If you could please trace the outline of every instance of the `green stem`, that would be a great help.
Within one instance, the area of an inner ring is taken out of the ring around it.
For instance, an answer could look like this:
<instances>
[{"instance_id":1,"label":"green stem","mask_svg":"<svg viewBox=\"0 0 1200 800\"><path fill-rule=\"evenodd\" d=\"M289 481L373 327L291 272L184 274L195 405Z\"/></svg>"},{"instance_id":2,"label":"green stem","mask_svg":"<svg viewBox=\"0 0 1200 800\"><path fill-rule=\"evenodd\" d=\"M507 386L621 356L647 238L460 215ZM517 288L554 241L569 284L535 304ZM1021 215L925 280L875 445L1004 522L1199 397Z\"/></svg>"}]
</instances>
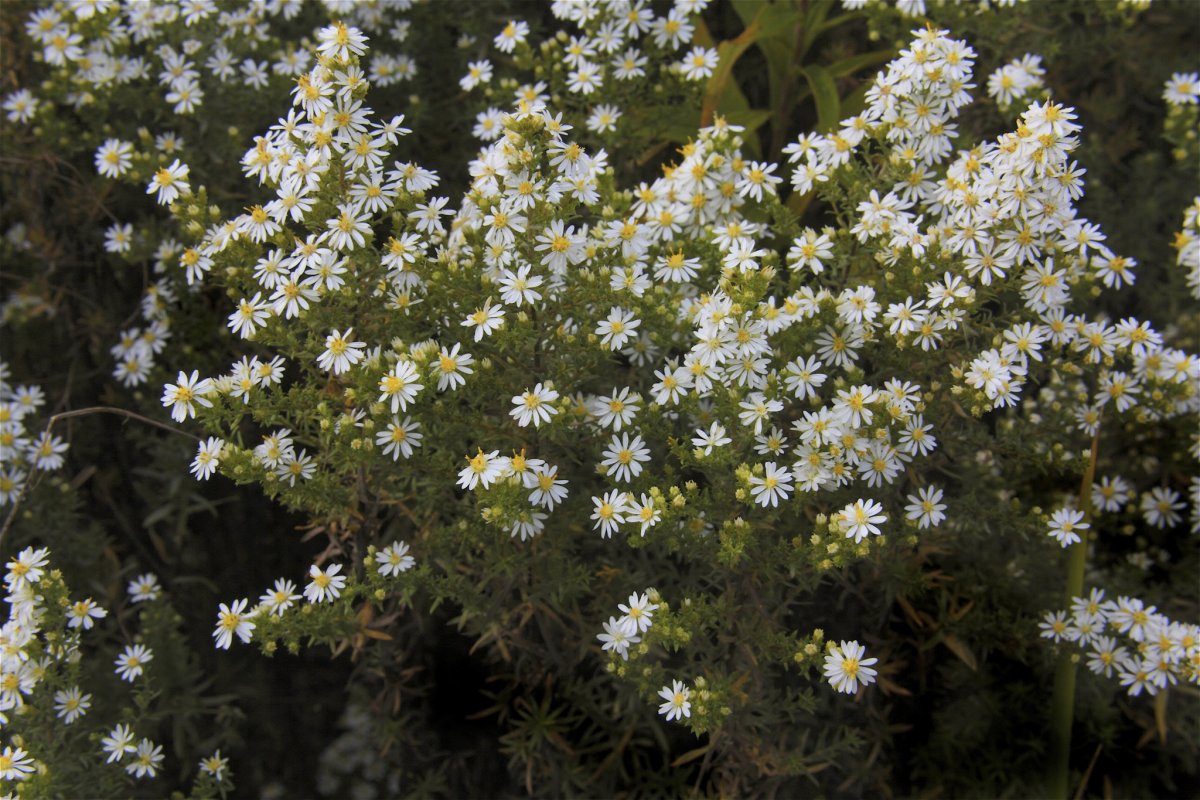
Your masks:
<instances>
[{"instance_id":1,"label":"green stem","mask_svg":"<svg viewBox=\"0 0 1200 800\"><path fill-rule=\"evenodd\" d=\"M1067 800L1070 780L1069 764L1077 664L1073 653L1064 648L1059 657L1056 669L1052 705L1050 767L1047 787L1049 796L1055 800ZM1089 530L1069 549L1065 607L1069 607L1072 599L1083 594ZM1099 446L1099 429L1092 440L1089 462L1080 487L1079 508L1084 514L1084 521L1090 523L1093 513L1091 498L1091 487L1094 480Z\"/></svg>"}]
</instances>

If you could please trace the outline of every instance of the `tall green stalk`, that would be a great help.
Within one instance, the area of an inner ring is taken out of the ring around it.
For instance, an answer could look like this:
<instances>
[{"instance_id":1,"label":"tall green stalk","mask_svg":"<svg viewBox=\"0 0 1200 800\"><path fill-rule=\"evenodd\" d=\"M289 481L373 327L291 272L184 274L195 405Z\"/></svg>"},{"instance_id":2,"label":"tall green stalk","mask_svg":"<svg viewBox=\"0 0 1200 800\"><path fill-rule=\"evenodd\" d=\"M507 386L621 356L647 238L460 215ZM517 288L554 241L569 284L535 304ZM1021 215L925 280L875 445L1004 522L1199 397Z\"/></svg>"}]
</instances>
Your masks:
<instances>
[{"instance_id":1,"label":"tall green stalk","mask_svg":"<svg viewBox=\"0 0 1200 800\"><path fill-rule=\"evenodd\" d=\"M1048 779L1048 796L1054 800L1067 800L1069 789L1069 764L1077 663L1065 647L1059 656L1056 670L1052 703L1050 767ZM1065 602L1064 607L1069 607L1072 598L1082 595L1086 562L1089 529L1080 541L1069 547ZM1093 513L1091 490L1095 474L1099 444L1099 430L1097 430L1091 445L1090 458L1080 487L1079 508L1084 514L1084 521L1090 523Z\"/></svg>"}]
</instances>

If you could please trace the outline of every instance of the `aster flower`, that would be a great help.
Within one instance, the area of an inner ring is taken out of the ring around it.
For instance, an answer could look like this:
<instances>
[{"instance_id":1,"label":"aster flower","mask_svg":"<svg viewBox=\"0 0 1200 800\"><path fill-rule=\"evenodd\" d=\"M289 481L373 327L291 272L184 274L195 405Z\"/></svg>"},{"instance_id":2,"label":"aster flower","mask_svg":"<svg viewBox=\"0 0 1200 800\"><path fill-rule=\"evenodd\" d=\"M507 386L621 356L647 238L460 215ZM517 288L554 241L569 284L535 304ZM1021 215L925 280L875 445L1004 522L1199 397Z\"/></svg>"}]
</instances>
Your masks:
<instances>
[{"instance_id":1,"label":"aster flower","mask_svg":"<svg viewBox=\"0 0 1200 800\"><path fill-rule=\"evenodd\" d=\"M221 453L225 445L224 440L216 437L209 437L206 441L202 441L199 445L197 454L191 466L190 472L199 480L207 480L218 469Z\"/></svg>"},{"instance_id":2,"label":"aster flower","mask_svg":"<svg viewBox=\"0 0 1200 800\"><path fill-rule=\"evenodd\" d=\"M299 453L289 450L282 455L278 465L275 470L275 475L281 480L287 482L289 486L294 487L297 479L308 480L312 478L316 468L311 457L303 449Z\"/></svg>"},{"instance_id":3,"label":"aster flower","mask_svg":"<svg viewBox=\"0 0 1200 800\"><path fill-rule=\"evenodd\" d=\"M947 506L941 502L943 495L942 489L931 485L919 489L916 495L908 495L906 499L909 503L905 509L907 519L914 521L919 529L936 527L946 518L944 512Z\"/></svg>"},{"instance_id":4,"label":"aster flower","mask_svg":"<svg viewBox=\"0 0 1200 800\"><path fill-rule=\"evenodd\" d=\"M176 384L165 384L162 400L162 406L172 408L172 418L177 422L183 422L190 417L195 418L197 404L204 407L211 407L213 403L204 396L211 391L212 385L209 379L199 380L198 371L194 370L190 376L182 371L178 373Z\"/></svg>"},{"instance_id":5,"label":"aster flower","mask_svg":"<svg viewBox=\"0 0 1200 800\"><path fill-rule=\"evenodd\" d=\"M134 743L135 735L127 724L118 724L109 734L101 740L102 751L109 754L106 763L112 763L121 760L126 753L133 753L137 751L137 747Z\"/></svg>"},{"instance_id":6,"label":"aster flower","mask_svg":"<svg viewBox=\"0 0 1200 800\"><path fill-rule=\"evenodd\" d=\"M628 649L631 644L635 644L641 641L640 636L637 635L638 628L636 623L630 618L626 616L619 619L612 617L603 625L604 632L596 636L602 643L602 650L614 652L621 656L623 660L628 660Z\"/></svg>"},{"instance_id":7,"label":"aster flower","mask_svg":"<svg viewBox=\"0 0 1200 800\"><path fill-rule=\"evenodd\" d=\"M691 705L690 700L690 689L678 680L673 680L672 686L665 686L659 691L659 695L664 701L659 708L659 714L666 715L667 721L675 720L690 716Z\"/></svg>"},{"instance_id":8,"label":"aster flower","mask_svg":"<svg viewBox=\"0 0 1200 800\"><path fill-rule=\"evenodd\" d=\"M840 646L831 644L829 651L825 658L824 675L834 689L840 692L851 694L856 693L860 683L864 686L874 683L877 670L870 668L878 662L877 658L863 658L866 649L856 641L841 641Z\"/></svg>"},{"instance_id":9,"label":"aster flower","mask_svg":"<svg viewBox=\"0 0 1200 800\"><path fill-rule=\"evenodd\" d=\"M605 467L614 479L620 481L628 481L642 473L642 464L650 460L649 449L645 447L641 435L635 435L631 441L627 433L622 433L619 438L615 434L609 445L604 451L601 466Z\"/></svg>"},{"instance_id":10,"label":"aster flower","mask_svg":"<svg viewBox=\"0 0 1200 800\"><path fill-rule=\"evenodd\" d=\"M864 501L860 499L845 507L836 517L842 524L845 531L846 538L854 538L856 545L869 535L880 535L881 531L876 525L887 521L887 516L882 513L882 505L872 500Z\"/></svg>"},{"instance_id":11,"label":"aster flower","mask_svg":"<svg viewBox=\"0 0 1200 800\"><path fill-rule=\"evenodd\" d=\"M628 604L619 604L618 609L623 612L626 618L635 622L639 632L645 632L653 625L653 612L659 608L659 604L650 602L648 593L639 594L635 592L628 597Z\"/></svg>"},{"instance_id":12,"label":"aster flower","mask_svg":"<svg viewBox=\"0 0 1200 800\"><path fill-rule=\"evenodd\" d=\"M127 646L115 661L116 673L124 680L131 682L143 674L145 664L153 659L153 652L142 644Z\"/></svg>"},{"instance_id":13,"label":"aster flower","mask_svg":"<svg viewBox=\"0 0 1200 800\"><path fill-rule=\"evenodd\" d=\"M24 781L35 771L34 761L25 750L19 747L6 746L0 754L0 780L11 781Z\"/></svg>"},{"instance_id":14,"label":"aster flower","mask_svg":"<svg viewBox=\"0 0 1200 800\"><path fill-rule=\"evenodd\" d=\"M337 22L318 31L318 54L337 61L346 61L352 56L360 56L365 54L367 38L361 31L356 28L348 26L341 22Z\"/></svg>"},{"instance_id":15,"label":"aster flower","mask_svg":"<svg viewBox=\"0 0 1200 800\"><path fill-rule=\"evenodd\" d=\"M590 519L595 523L594 528L600 533L603 538L608 538L618 530L618 526L624 521L624 515L627 510L626 492L619 490L611 490L601 496L592 498L594 509Z\"/></svg>"},{"instance_id":16,"label":"aster flower","mask_svg":"<svg viewBox=\"0 0 1200 800\"><path fill-rule=\"evenodd\" d=\"M107 616L107 611L95 603L90 597L70 605L67 612L69 628L81 628L89 631L94 625L95 620L102 619Z\"/></svg>"},{"instance_id":17,"label":"aster flower","mask_svg":"<svg viewBox=\"0 0 1200 800\"><path fill-rule=\"evenodd\" d=\"M96 171L106 178L118 178L128 172L133 165L133 145L118 139L106 139L102 145L96 151Z\"/></svg>"},{"instance_id":18,"label":"aster flower","mask_svg":"<svg viewBox=\"0 0 1200 800\"><path fill-rule=\"evenodd\" d=\"M378 573L385 576L397 576L402 572L409 570L415 565L415 560L412 556L408 555L409 547L405 542L396 541L375 553L375 558L378 565Z\"/></svg>"},{"instance_id":19,"label":"aster flower","mask_svg":"<svg viewBox=\"0 0 1200 800\"><path fill-rule=\"evenodd\" d=\"M326 348L318 358L317 363L323 370L331 371L335 376L346 372L363 358L366 345L362 342L351 341L353 334L353 328L348 328L344 333L334 330L327 336L325 344Z\"/></svg>"},{"instance_id":20,"label":"aster flower","mask_svg":"<svg viewBox=\"0 0 1200 800\"><path fill-rule=\"evenodd\" d=\"M538 383L533 388L511 398L511 402L515 407L508 412L514 418L520 427L527 427L532 423L535 428L539 428L541 423L550 421L552 417L558 413L558 409L551 404L559 398L559 393L555 390Z\"/></svg>"},{"instance_id":21,"label":"aster flower","mask_svg":"<svg viewBox=\"0 0 1200 800\"><path fill-rule=\"evenodd\" d=\"M413 454L414 449L421 446L423 434L418 431L419 425L406 416L403 421L394 415L386 428L376 434L376 445L383 445L383 455L392 455L394 461L401 457L408 458Z\"/></svg>"},{"instance_id":22,"label":"aster flower","mask_svg":"<svg viewBox=\"0 0 1200 800\"><path fill-rule=\"evenodd\" d=\"M220 751L216 750L212 755L205 758L200 761L199 768L202 772L210 776L215 780L219 782L223 780L225 771L228 767L228 759L221 756Z\"/></svg>"},{"instance_id":23,"label":"aster flower","mask_svg":"<svg viewBox=\"0 0 1200 800\"><path fill-rule=\"evenodd\" d=\"M284 578L280 578L275 581L273 588L264 593L259 600L260 607L265 609L271 615L280 616L300 599L300 595L296 594L296 584L290 580Z\"/></svg>"},{"instance_id":24,"label":"aster flower","mask_svg":"<svg viewBox=\"0 0 1200 800\"><path fill-rule=\"evenodd\" d=\"M127 592L130 596L130 602L135 603L152 601L158 598L162 590L155 575L151 573L145 573L135 578L128 584Z\"/></svg>"},{"instance_id":25,"label":"aster flower","mask_svg":"<svg viewBox=\"0 0 1200 800\"><path fill-rule=\"evenodd\" d=\"M401 360L396 363L391 371L380 378L379 385L380 393L379 402L386 403L390 400L392 413L399 411L407 410L408 403L412 402L424 386L419 381L419 373L415 364L410 361Z\"/></svg>"},{"instance_id":26,"label":"aster flower","mask_svg":"<svg viewBox=\"0 0 1200 800\"><path fill-rule=\"evenodd\" d=\"M467 456L468 466L459 471L458 486L469 491L479 486L485 489L500 478L509 467L509 459L499 456L499 451L492 451L486 454L479 448L475 457Z\"/></svg>"},{"instance_id":27,"label":"aster flower","mask_svg":"<svg viewBox=\"0 0 1200 800\"><path fill-rule=\"evenodd\" d=\"M1065 548L1082 540L1077 532L1090 528L1090 524L1084 522L1084 512L1075 509L1063 508L1053 512L1049 525L1048 535L1055 539Z\"/></svg>"},{"instance_id":28,"label":"aster flower","mask_svg":"<svg viewBox=\"0 0 1200 800\"><path fill-rule=\"evenodd\" d=\"M461 322L461 326L474 328L474 340L478 342L495 331L503 324L505 313L503 306L492 306L490 297L484 305L468 316Z\"/></svg>"},{"instance_id":29,"label":"aster flower","mask_svg":"<svg viewBox=\"0 0 1200 800\"><path fill-rule=\"evenodd\" d=\"M780 500L787 500L791 493L793 476L788 468L777 466L775 462L767 462L764 466L764 474L761 478L755 475L750 476L751 494L758 505L776 507Z\"/></svg>"},{"instance_id":30,"label":"aster flower","mask_svg":"<svg viewBox=\"0 0 1200 800\"><path fill-rule=\"evenodd\" d=\"M189 168L176 158L170 166L158 169L154 174L146 192L148 194L157 194L157 202L161 205L169 205L182 195L190 193L191 189L190 184L187 180L189 176Z\"/></svg>"},{"instance_id":31,"label":"aster flower","mask_svg":"<svg viewBox=\"0 0 1200 800\"><path fill-rule=\"evenodd\" d=\"M67 725L74 723L78 718L86 714L91 706L92 694L83 694L78 686L74 686L67 689L56 692L54 696L56 715Z\"/></svg>"},{"instance_id":32,"label":"aster flower","mask_svg":"<svg viewBox=\"0 0 1200 800\"><path fill-rule=\"evenodd\" d=\"M346 586L347 578L338 574L342 568L340 564L334 564L323 570L315 565L311 567L308 574L311 579L304 591L305 598L311 603L320 603L337 599Z\"/></svg>"},{"instance_id":33,"label":"aster flower","mask_svg":"<svg viewBox=\"0 0 1200 800\"><path fill-rule=\"evenodd\" d=\"M220 604L218 616L218 622L213 634L216 647L220 649L229 649L234 634L244 643L250 642L255 625L251 618L252 614L245 612L249 601L243 598L230 605Z\"/></svg>"},{"instance_id":34,"label":"aster flower","mask_svg":"<svg viewBox=\"0 0 1200 800\"><path fill-rule=\"evenodd\" d=\"M125 767L127 772L137 778L148 777L156 777L164 757L161 745L157 745L148 739L143 738L136 747L134 757Z\"/></svg>"},{"instance_id":35,"label":"aster flower","mask_svg":"<svg viewBox=\"0 0 1200 800\"><path fill-rule=\"evenodd\" d=\"M601 343L614 351L621 349L634 334L641 323L630 311L615 306L611 308L607 318L598 324L595 333L601 337Z\"/></svg>"}]
</instances>

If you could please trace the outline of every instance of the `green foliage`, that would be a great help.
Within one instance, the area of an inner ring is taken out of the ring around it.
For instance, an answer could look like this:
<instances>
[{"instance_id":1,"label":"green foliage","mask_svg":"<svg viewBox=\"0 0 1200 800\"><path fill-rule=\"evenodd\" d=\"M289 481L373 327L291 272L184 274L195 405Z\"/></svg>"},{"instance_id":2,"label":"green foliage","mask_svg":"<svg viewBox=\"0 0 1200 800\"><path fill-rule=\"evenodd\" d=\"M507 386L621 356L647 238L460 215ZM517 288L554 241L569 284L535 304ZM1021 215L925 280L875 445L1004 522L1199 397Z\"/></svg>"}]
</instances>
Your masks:
<instances>
[{"instance_id":1,"label":"green foliage","mask_svg":"<svg viewBox=\"0 0 1200 800\"><path fill-rule=\"evenodd\" d=\"M1084 585L1157 606L1181 643L1197 619L1195 281L1186 260L1195 240L1196 105L1158 100L1171 74L1189 71L1197 21L1182 3L923 4L918 20L882 2L851 10L832 0L737 0L647 8L653 22L604 51L624 11L559 3L413 4L218 4L192 21L166 12L143 33L123 6L81 14L58 2L0 8L7 118L1 165L4 280L0 498L13 611L35 634L13 648L39 665L34 676L6 650L4 700L5 742L28 750L37 767L3 786L27 795L226 797L234 794L425 796L1039 796L1053 748L1052 677L1079 648L1038 634L1045 612L1063 608L1068 555L1046 532L1055 510L1086 510ZM1129 696L1116 679L1078 668L1065 777L1082 794L1171 794L1196 778L1196 643L1183 644L1160 693ZM1032 255L990 272L962 240L987 169L1004 174L1010 153L1030 154L1020 189L1042 200L1086 170L1086 192L1065 205L1108 235L1081 248L1051 212L994 208L988 237L1019 244L1032 218L1056 219L1032 238ZM938 107L946 152L926 159L918 150L941 135L886 116L878 90L959 92L967 82L978 101ZM138 755L104 749L119 723L165 754L154 776L134 776ZM30 20L47 11L92 51L59 63ZM1030 52L1041 55L1010 103L988 99L989 76ZM876 78L962 40L975 51L888 85ZM183 111L156 77L196 68L201 104ZM1128 480L1126 503L1092 509L1092 475ZM151 648L144 675L125 682L111 666L131 644ZM66 725L55 694L78 686L92 696L88 712ZM50 562L30 598L13 575L44 546ZM1175 524L1155 522L1152 491L1174 492L1185 504ZM70 443L60 474L32 442L44 431ZM309 168L316 174L295 215L273 206ZM145 78L105 75L106 59L144 58ZM109 613L81 631L70 609L89 596ZM1063 299L1043 301L1028 277L1043 264ZM624 50L637 44L646 74L615 78ZM1111 284L1116 254L1134 257L1136 285ZM129 164L102 176L104 150L116 141ZM1129 316L1160 342L1139 342L1113 325ZM863 669L848 695L830 690L839 670ZM48 399L21 406L19 383L42 386ZM162 586L147 600L133 587L149 571ZM37 99L27 120L11 98L23 88ZM1046 122L1070 105L1082 126ZM587 47L603 79L586 88ZM1134 376L1128 408L1112 384ZM411 55L415 77L387 77Z\"/></svg>"}]
</instances>

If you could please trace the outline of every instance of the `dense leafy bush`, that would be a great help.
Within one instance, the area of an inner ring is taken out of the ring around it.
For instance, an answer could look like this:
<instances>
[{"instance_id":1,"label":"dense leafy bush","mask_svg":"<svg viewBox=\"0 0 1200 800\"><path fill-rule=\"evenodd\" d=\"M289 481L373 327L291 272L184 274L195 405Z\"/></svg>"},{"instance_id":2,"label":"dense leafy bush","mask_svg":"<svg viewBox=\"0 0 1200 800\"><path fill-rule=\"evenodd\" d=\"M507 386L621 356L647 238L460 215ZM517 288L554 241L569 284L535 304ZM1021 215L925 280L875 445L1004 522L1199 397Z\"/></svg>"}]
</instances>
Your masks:
<instances>
[{"instance_id":1,"label":"dense leafy bush","mask_svg":"<svg viewBox=\"0 0 1200 800\"><path fill-rule=\"evenodd\" d=\"M1200 205L1196 190L1198 75L1188 72L1197 22L1184 3L763 2L358 2L68 2L4 6L4 360L0 377L0 492L9 612L0 659L1 781L19 796L136 795L436 796L1176 794L1196 778L1200 629L1197 624Z\"/></svg>"}]
</instances>

